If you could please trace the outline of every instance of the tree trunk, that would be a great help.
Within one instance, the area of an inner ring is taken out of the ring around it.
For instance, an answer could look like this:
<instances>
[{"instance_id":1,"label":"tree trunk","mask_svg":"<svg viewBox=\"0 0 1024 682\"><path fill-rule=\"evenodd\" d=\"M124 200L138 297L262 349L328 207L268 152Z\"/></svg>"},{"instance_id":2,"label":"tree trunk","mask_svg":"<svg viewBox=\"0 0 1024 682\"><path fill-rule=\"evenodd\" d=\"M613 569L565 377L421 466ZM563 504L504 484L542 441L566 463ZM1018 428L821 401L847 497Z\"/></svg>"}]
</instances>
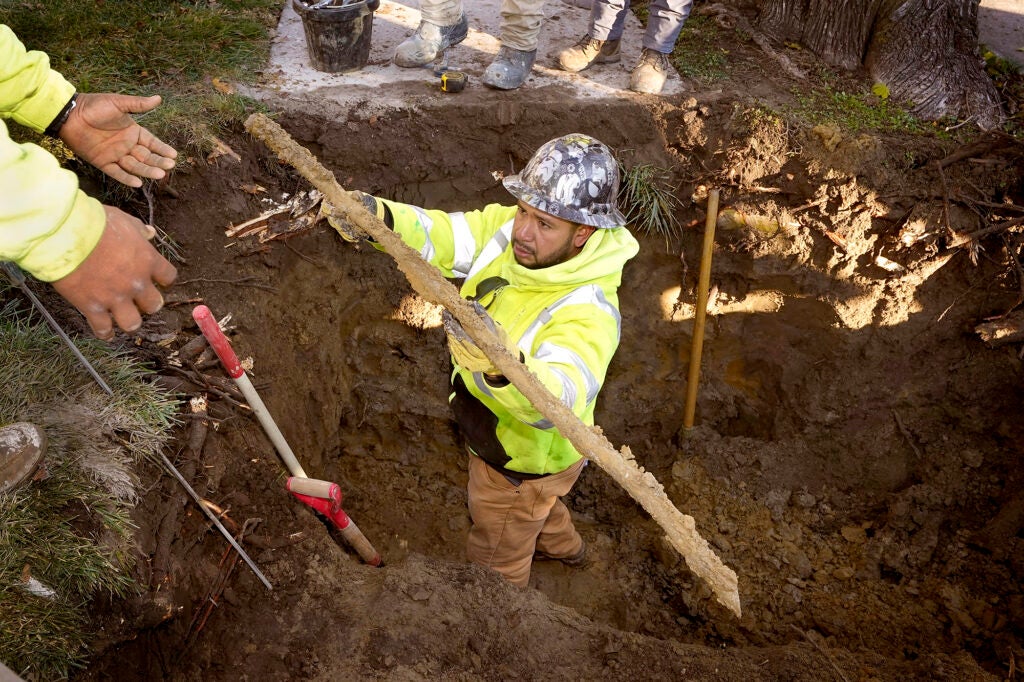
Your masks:
<instances>
[{"instance_id":1,"label":"tree trunk","mask_svg":"<svg viewBox=\"0 0 1024 682\"><path fill-rule=\"evenodd\" d=\"M758 27L773 39L799 41L830 65L851 71L864 66L874 80L887 86L893 99L909 103L914 114L929 121L949 116L973 119L983 130L997 126L1003 117L997 92L984 70L978 51L977 0L763 0L758 19Z\"/></svg>"}]
</instances>

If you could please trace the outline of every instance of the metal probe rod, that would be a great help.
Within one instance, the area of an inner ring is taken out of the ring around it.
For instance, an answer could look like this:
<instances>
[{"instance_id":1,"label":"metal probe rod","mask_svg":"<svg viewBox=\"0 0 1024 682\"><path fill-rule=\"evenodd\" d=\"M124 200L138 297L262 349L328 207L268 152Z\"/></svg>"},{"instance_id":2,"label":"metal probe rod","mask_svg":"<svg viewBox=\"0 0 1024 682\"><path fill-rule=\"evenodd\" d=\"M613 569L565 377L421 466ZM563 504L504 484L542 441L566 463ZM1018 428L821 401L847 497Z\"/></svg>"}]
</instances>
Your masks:
<instances>
[{"instance_id":1,"label":"metal probe rod","mask_svg":"<svg viewBox=\"0 0 1024 682\"><path fill-rule=\"evenodd\" d=\"M273 589L271 584L265 576L257 567L249 556L241 547L217 517L210 511L196 492L162 452L158 452L166 466L189 493L209 518L217 527L231 545L235 549L269 591Z\"/></svg>"},{"instance_id":2,"label":"metal probe rod","mask_svg":"<svg viewBox=\"0 0 1024 682\"><path fill-rule=\"evenodd\" d=\"M41 314L50 326L66 344L94 379L108 395L113 395L112 390L85 357L70 338L61 328L28 286L24 275L18 267L8 261L1 264L3 269L12 282L22 290L29 298L33 305Z\"/></svg>"}]
</instances>

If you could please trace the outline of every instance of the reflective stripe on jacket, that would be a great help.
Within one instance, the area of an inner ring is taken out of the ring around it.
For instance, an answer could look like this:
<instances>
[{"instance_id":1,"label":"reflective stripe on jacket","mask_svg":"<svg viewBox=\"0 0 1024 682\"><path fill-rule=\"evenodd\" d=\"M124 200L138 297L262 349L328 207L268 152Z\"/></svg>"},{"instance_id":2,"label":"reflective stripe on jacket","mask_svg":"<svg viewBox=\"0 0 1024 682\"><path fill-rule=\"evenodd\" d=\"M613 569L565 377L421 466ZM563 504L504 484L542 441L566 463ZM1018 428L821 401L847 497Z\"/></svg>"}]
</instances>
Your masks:
<instances>
[{"instance_id":1,"label":"reflective stripe on jacket","mask_svg":"<svg viewBox=\"0 0 1024 682\"><path fill-rule=\"evenodd\" d=\"M508 282L487 305L488 313L501 324L522 352L528 369L585 423L592 426L596 398L621 335L617 293L624 264L638 252L640 246L626 228L597 229L577 256L557 265L533 270L517 264L510 244L516 207L493 205L467 213L448 213L385 201L391 212L396 233L448 278L465 278L460 294L468 298L475 296L480 282L496 275ZM529 474L548 474L565 470L582 456L514 386L493 387L481 375L456 366L452 384L464 389L498 418L492 428L508 460L502 464L507 470ZM473 448L473 434L479 436L480 424L460 423ZM475 410L455 410L461 421Z\"/></svg>"},{"instance_id":2,"label":"reflective stripe on jacket","mask_svg":"<svg viewBox=\"0 0 1024 682\"><path fill-rule=\"evenodd\" d=\"M77 178L71 171L61 168L55 157L37 145L16 143L10 139L6 126L0 121L0 260L13 261L41 280L52 281L62 278L79 266L97 244L104 228L106 219L102 204L79 191ZM50 67L47 55L37 51L27 51L7 25L0 24L0 118L10 119L41 133L60 112L74 94L74 87Z\"/></svg>"}]
</instances>

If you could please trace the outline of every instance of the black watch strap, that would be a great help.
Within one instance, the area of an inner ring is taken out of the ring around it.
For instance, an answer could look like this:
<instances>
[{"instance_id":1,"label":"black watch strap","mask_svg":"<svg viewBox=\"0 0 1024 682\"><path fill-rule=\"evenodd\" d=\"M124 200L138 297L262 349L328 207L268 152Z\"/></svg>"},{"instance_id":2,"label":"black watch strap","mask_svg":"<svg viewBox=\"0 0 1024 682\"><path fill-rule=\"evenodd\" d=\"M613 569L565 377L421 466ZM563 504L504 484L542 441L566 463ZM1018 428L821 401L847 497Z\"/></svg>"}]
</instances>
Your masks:
<instances>
[{"instance_id":1,"label":"black watch strap","mask_svg":"<svg viewBox=\"0 0 1024 682\"><path fill-rule=\"evenodd\" d=\"M77 99L78 95L76 92L49 125L44 132L45 135L56 138L59 134L60 130L67 121L77 104Z\"/></svg>"}]
</instances>

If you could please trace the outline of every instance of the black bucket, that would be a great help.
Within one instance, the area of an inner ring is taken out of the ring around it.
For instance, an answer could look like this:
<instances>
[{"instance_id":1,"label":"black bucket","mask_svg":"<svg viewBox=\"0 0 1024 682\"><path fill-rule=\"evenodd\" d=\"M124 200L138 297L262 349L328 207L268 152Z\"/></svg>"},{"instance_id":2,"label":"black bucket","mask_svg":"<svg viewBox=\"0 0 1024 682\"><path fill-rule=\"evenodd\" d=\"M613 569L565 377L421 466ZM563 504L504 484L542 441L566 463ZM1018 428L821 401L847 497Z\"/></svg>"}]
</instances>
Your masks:
<instances>
[{"instance_id":1,"label":"black bucket","mask_svg":"<svg viewBox=\"0 0 1024 682\"><path fill-rule=\"evenodd\" d=\"M302 20L310 61L316 70L332 73L340 73L358 70L367 64L371 41L373 12L379 5L379 0L358 0L342 6L326 6L315 10L300 0L293 0L293 7Z\"/></svg>"}]
</instances>

